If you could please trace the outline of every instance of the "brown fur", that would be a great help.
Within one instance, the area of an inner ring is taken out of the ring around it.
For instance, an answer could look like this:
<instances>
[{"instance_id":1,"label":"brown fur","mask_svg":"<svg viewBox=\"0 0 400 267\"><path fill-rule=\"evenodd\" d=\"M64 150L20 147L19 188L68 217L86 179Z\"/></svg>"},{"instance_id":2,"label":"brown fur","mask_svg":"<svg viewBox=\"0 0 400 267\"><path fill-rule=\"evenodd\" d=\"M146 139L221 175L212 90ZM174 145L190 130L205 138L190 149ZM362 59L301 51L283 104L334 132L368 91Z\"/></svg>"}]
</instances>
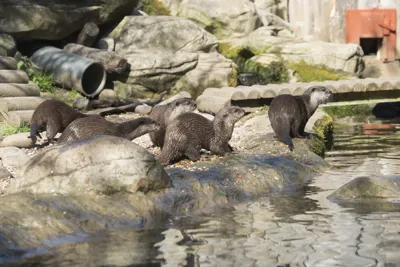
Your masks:
<instances>
[{"instance_id":1,"label":"brown fur","mask_svg":"<svg viewBox=\"0 0 400 267\"><path fill-rule=\"evenodd\" d=\"M165 145L158 159L162 165L167 165L172 161L179 159L184 155L193 161L199 160L201 156L200 151L202 149L208 150L218 155L224 155L233 151L228 142L231 138L235 123L243 117L245 112L242 108L234 106L221 109L216 115L213 122L203 116L195 113L185 113L180 115L167 126L165 137Z\"/></svg>"},{"instance_id":2,"label":"brown fur","mask_svg":"<svg viewBox=\"0 0 400 267\"><path fill-rule=\"evenodd\" d=\"M68 125L74 120L88 116L88 115L83 114L64 103L60 101L55 99L51 99L43 102L36 108L31 119L30 128L30 137L35 144L37 139L36 136L38 136L41 138L39 131L45 128L48 142L52 141L57 133L63 132Z\"/></svg>"},{"instance_id":3,"label":"brown fur","mask_svg":"<svg viewBox=\"0 0 400 267\"><path fill-rule=\"evenodd\" d=\"M83 118L76 120L69 125L62 134L58 140L58 143L65 143L75 141L81 139L86 138L97 135L109 135L116 136L132 140L140 136L160 128L159 124L153 120L149 118L139 118L127 121L119 124L108 121L102 117L98 116L89 118L90 117Z\"/></svg>"},{"instance_id":4,"label":"brown fur","mask_svg":"<svg viewBox=\"0 0 400 267\"><path fill-rule=\"evenodd\" d=\"M309 119L314 113L320 104L327 102L333 93L327 88L320 86L309 87L301 96L294 96L285 94L275 97L271 103L268 114L272 127L279 141L287 145L291 151L294 149L293 143L291 139L297 137L302 138L306 136L304 129Z\"/></svg>"},{"instance_id":5,"label":"brown fur","mask_svg":"<svg viewBox=\"0 0 400 267\"><path fill-rule=\"evenodd\" d=\"M152 132L149 134L152 142L156 146L163 147L164 143L165 130L166 130L168 123L179 115L188 112L195 110L197 106L194 101L189 98L182 98L175 100L168 104L164 105L155 106L152 110L149 116L153 119L159 123L161 128L157 131Z\"/></svg>"}]
</instances>

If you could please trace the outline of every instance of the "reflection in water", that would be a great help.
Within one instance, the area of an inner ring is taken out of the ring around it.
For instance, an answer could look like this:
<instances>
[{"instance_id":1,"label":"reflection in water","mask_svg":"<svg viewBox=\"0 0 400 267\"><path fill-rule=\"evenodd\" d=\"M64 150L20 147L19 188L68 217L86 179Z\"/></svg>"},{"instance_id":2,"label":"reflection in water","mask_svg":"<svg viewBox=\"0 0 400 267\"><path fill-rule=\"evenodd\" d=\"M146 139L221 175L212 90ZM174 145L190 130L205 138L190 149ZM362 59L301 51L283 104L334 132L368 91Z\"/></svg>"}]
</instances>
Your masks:
<instances>
[{"instance_id":1,"label":"reflection in water","mask_svg":"<svg viewBox=\"0 0 400 267\"><path fill-rule=\"evenodd\" d=\"M66 245L53 249L47 256L25 261L50 266L237 266L383 266L400 266L400 213L397 205L377 202L370 205L338 205L328 200L327 196L335 190L355 177L363 175L392 175L400 174L400 140L399 125L394 123L383 125L376 122L372 124L351 127L345 126L336 127L334 151L328 152L326 160L333 166L330 170L318 177L308 186L284 196L264 198L237 205L234 210L228 210L199 218L188 217L178 218L166 229L145 230L141 231L127 230L109 233L91 238L81 243Z\"/></svg>"}]
</instances>

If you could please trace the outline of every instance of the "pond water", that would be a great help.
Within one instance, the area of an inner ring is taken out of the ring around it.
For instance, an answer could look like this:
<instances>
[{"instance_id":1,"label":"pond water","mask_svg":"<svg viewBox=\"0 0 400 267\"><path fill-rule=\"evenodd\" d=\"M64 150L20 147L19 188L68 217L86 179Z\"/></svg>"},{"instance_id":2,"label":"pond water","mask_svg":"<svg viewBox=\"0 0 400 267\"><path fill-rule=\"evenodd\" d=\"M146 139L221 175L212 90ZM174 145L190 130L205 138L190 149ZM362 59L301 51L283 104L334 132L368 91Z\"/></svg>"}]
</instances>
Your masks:
<instances>
[{"instance_id":1,"label":"pond water","mask_svg":"<svg viewBox=\"0 0 400 267\"><path fill-rule=\"evenodd\" d=\"M95 237L83 238L82 242L68 244L43 252L39 252L24 260L25 266L219 266L364 266L400 267L400 209L393 205L345 207L329 201L326 197L343 184L360 175L400 175L400 122L371 120L367 123L363 122L354 122L350 125L336 125L334 134L335 144L333 150L326 154L326 160L331 166L328 171L314 179L307 187L286 196L264 198L235 206L232 210L221 211L198 218L187 217L177 218L164 228L138 231L126 229L102 234Z\"/></svg>"}]
</instances>

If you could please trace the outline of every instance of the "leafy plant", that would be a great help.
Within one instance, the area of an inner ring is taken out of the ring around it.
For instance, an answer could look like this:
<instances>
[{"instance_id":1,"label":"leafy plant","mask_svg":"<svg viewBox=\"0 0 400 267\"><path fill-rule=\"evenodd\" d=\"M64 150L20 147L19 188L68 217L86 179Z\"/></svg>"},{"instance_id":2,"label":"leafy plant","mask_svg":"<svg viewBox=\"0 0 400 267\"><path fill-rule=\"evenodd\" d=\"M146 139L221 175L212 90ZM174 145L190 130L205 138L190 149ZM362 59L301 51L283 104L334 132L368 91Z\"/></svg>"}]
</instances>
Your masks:
<instances>
[{"instance_id":1,"label":"leafy plant","mask_svg":"<svg viewBox=\"0 0 400 267\"><path fill-rule=\"evenodd\" d=\"M55 84L53 80L53 79L52 75L49 75L44 72L36 71L33 68L32 62L26 57L22 57L20 61L17 64L18 69L21 70L25 71L28 75L29 79L33 82L38 85L40 91L53 93L53 88Z\"/></svg>"},{"instance_id":2,"label":"leafy plant","mask_svg":"<svg viewBox=\"0 0 400 267\"><path fill-rule=\"evenodd\" d=\"M18 133L28 132L30 131L30 127L28 125L24 124L20 125L20 126L8 124L6 123L0 123L0 136L7 136Z\"/></svg>"}]
</instances>

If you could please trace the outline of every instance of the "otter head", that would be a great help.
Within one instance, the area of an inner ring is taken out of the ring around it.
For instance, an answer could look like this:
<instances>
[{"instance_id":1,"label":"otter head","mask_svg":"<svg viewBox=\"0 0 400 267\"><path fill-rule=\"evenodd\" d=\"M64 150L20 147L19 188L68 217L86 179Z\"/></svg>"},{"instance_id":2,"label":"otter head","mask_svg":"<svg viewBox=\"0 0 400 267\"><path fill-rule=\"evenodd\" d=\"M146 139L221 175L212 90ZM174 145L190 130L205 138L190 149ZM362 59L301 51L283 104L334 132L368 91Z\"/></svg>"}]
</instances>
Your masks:
<instances>
[{"instance_id":1,"label":"otter head","mask_svg":"<svg viewBox=\"0 0 400 267\"><path fill-rule=\"evenodd\" d=\"M220 110L220 112L219 110L215 116L214 121L220 122L218 121L223 121L229 125L233 125L242 118L245 114L245 110L237 106L229 106L231 107L225 107Z\"/></svg>"},{"instance_id":2,"label":"otter head","mask_svg":"<svg viewBox=\"0 0 400 267\"><path fill-rule=\"evenodd\" d=\"M167 108L171 110L168 120L170 121L172 120L181 114L194 111L197 107L196 103L191 99L189 98L180 98L173 101L169 104L169 108Z\"/></svg>"},{"instance_id":3,"label":"otter head","mask_svg":"<svg viewBox=\"0 0 400 267\"><path fill-rule=\"evenodd\" d=\"M137 118L139 119L132 120L129 127L134 130L129 131L129 132L126 138L130 140L134 139L150 132L156 131L161 129L161 125L152 119L148 118ZM129 128L125 126L125 129Z\"/></svg>"},{"instance_id":4,"label":"otter head","mask_svg":"<svg viewBox=\"0 0 400 267\"><path fill-rule=\"evenodd\" d=\"M327 103L332 96L332 91L325 87L321 86L313 86L309 88L304 92L304 95L309 96L309 100L310 110L316 110L320 104L324 104Z\"/></svg>"}]
</instances>

